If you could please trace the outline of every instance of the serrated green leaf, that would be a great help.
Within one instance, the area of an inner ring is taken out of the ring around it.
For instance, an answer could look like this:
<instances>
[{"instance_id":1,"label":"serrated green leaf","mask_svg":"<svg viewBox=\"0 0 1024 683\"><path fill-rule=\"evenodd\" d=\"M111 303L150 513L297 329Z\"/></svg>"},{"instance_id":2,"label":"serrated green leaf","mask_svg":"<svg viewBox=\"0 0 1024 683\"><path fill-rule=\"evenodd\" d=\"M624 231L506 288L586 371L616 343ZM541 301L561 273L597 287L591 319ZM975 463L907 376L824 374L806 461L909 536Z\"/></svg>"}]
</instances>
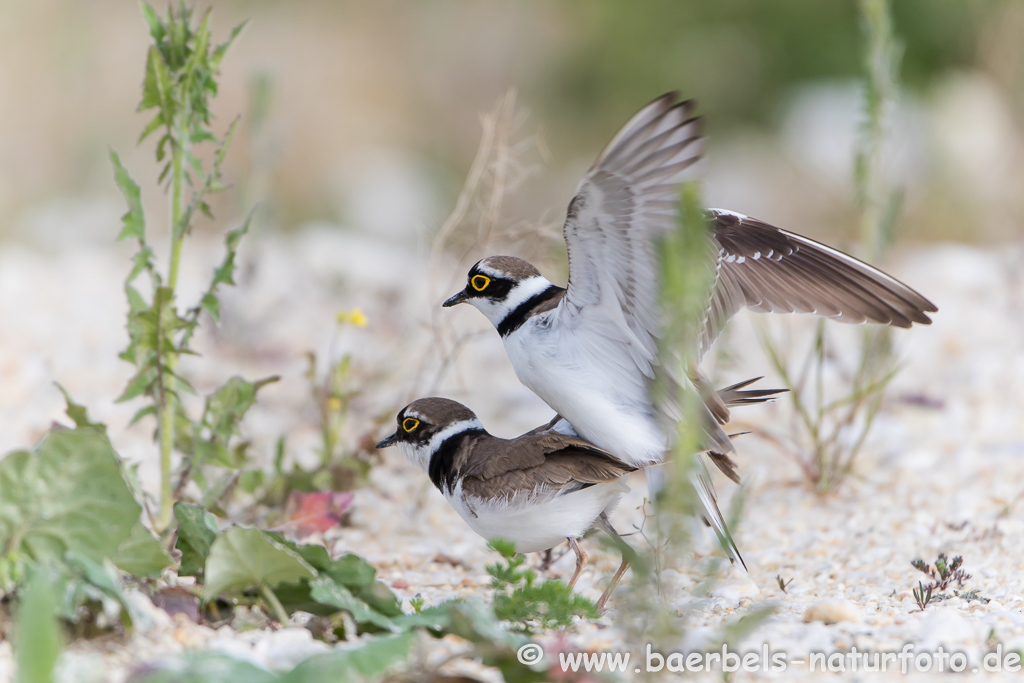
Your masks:
<instances>
[{"instance_id":1,"label":"serrated green leaf","mask_svg":"<svg viewBox=\"0 0 1024 683\"><path fill-rule=\"evenodd\" d=\"M115 180L128 205L128 210L122 217L122 229L117 239L135 238L141 241L145 241L145 226L144 215L141 203L141 192L139 187L132 179L122 164L116 151L110 150L110 157L115 169Z\"/></svg>"},{"instance_id":2,"label":"serrated green leaf","mask_svg":"<svg viewBox=\"0 0 1024 683\"><path fill-rule=\"evenodd\" d=\"M134 414L129 423L129 426L133 425L143 418L150 415L156 415L156 406L150 405L139 410Z\"/></svg>"},{"instance_id":3,"label":"serrated green leaf","mask_svg":"<svg viewBox=\"0 0 1024 683\"><path fill-rule=\"evenodd\" d=\"M211 10L207 9L198 27L195 32L190 59L186 69L191 70L199 68L207 57L210 33L209 26Z\"/></svg>"},{"instance_id":4,"label":"serrated green leaf","mask_svg":"<svg viewBox=\"0 0 1024 683\"><path fill-rule=\"evenodd\" d=\"M120 461L105 434L93 427L80 427L74 430L52 429L33 451L13 452L0 461L0 547L2 554L20 552L40 562L61 564L68 552L77 552L97 562L115 556L122 542L127 539L141 512L121 473Z\"/></svg>"},{"instance_id":5,"label":"serrated green leaf","mask_svg":"<svg viewBox=\"0 0 1024 683\"><path fill-rule=\"evenodd\" d=\"M206 310L216 323L220 323L220 306L219 299L214 295L210 293L206 293L202 298L200 305L202 309Z\"/></svg>"},{"instance_id":6,"label":"serrated green leaf","mask_svg":"<svg viewBox=\"0 0 1024 683\"><path fill-rule=\"evenodd\" d=\"M156 159L158 163L163 161L166 156L166 148L168 144L172 143L172 139L170 134L166 133L159 140L156 147ZM169 163L164 166L159 180L163 179L170 167Z\"/></svg>"},{"instance_id":7,"label":"serrated green leaf","mask_svg":"<svg viewBox=\"0 0 1024 683\"><path fill-rule=\"evenodd\" d=\"M174 514L178 524L178 534L175 547L182 553L181 564L178 572L180 576L195 576L203 571L213 543L220 532L215 517L201 506L179 502L174 505Z\"/></svg>"},{"instance_id":8,"label":"serrated green leaf","mask_svg":"<svg viewBox=\"0 0 1024 683\"><path fill-rule=\"evenodd\" d=\"M176 109L173 94L173 80L163 56L155 46L151 46L147 56L149 63L147 67L147 72L151 69L153 76L153 82L160 107L166 120L173 120Z\"/></svg>"},{"instance_id":9,"label":"serrated green leaf","mask_svg":"<svg viewBox=\"0 0 1024 683\"><path fill-rule=\"evenodd\" d=\"M116 555L112 560L114 564L127 573L138 578L159 578L165 568L174 562L159 541L139 520L132 528L130 536L120 546Z\"/></svg>"},{"instance_id":10,"label":"serrated green leaf","mask_svg":"<svg viewBox=\"0 0 1024 683\"><path fill-rule=\"evenodd\" d=\"M145 140L148 136L165 124L162 112L156 114L152 120L147 124L137 141L138 144ZM158 161L161 160L159 153L158 154Z\"/></svg>"},{"instance_id":11,"label":"serrated green leaf","mask_svg":"<svg viewBox=\"0 0 1024 683\"><path fill-rule=\"evenodd\" d=\"M255 404L257 392L264 386L279 380L278 375L251 382L235 375L208 397L205 422L212 434L221 438L224 443L236 433L238 425L248 410Z\"/></svg>"},{"instance_id":12,"label":"serrated green leaf","mask_svg":"<svg viewBox=\"0 0 1024 683\"><path fill-rule=\"evenodd\" d=\"M349 612L358 625L368 623L383 629L394 631L399 630L391 620L357 597L346 588L327 577L319 577L310 582L310 597L317 603Z\"/></svg>"},{"instance_id":13,"label":"serrated green leaf","mask_svg":"<svg viewBox=\"0 0 1024 683\"><path fill-rule=\"evenodd\" d=\"M413 630L403 634L375 637L351 647L339 646L332 652L314 656L301 663L281 679L281 683L321 683L327 681L377 681L386 673L407 659L416 634Z\"/></svg>"},{"instance_id":14,"label":"serrated green leaf","mask_svg":"<svg viewBox=\"0 0 1024 683\"><path fill-rule=\"evenodd\" d=\"M295 552L274 540L258 529L235 527L219 535L212 544L205 571L206 581L204 596L208 601L227 591L240 591L250 588L265 586L272 588L278 584L315 578L316 571Z\"/></svg>"},{"instance_id":15,"label":"serrated green leaf","mask_svg":"<svg viewBox=\"0 0 1024 683\"><path fill-rule=\"evenodd\" d=\"M56 616L57 606L57 592L54 587L49 572L37 569L32 574L18 604L14 641L14 653L17 681L21 683L52 683L57 660L63 647L63 635Z\"/></svg>"},{"instance_id":16,"label":"serrated green leaf","mask_svg":"<svg viewBox=\"0 0 1024 683\"><path fill-rule=\"evenodd\" d=\"M102 423L93 422L89 416L86 408L82 405L75 403L66 389L57 382L57 386L64 396L67 406L66 413L78 427L92 427L97 428L105 433L107 427Z\"/></svg>"},{"instance_id":17,"label":"serrated green leaf","mask_svg":"<svg viewBox=\"0 0 1024 683\"><path fill-rule=\"evenodd\" d=\"M245 20L234 28L228 40L216 47L213 51L208 61L212 70L217 71L224 56L235 40L247 24L249 20Z\"/></svg>"},{"instance_id":18,"label":"serrated green leaf","mask_svg":"<svg viewBox=\"0 0 1024 683\"><path fill-rule=\"evenodd\" d=\"M150 388L154 385L156 381L157 373L152 368L142 368L130 381L122 393L115 401L117 403L125 402L141 395L148 393Z\"/></svg>"},{"instance_id":19,"label":"serrated green leaf","mask_svg":"<svg viewBox=\"0 0 1024 683\"><path fill-rule=\"evenodd\" d=\"M165 29L158 15L148 3L142 2L140 8L143 14L145 20L149 28L151 37L157 42L161 41L165 34Z\"/></svg>"},{"instance_id":20,"label":"serrated green leaf","mask_svg":"<svg viewBox=\"0 0 1024 683\"><path fill-rule=\"evenodd\" d=\"M125 281L129 300L131 313L134 313L147 307L144 300L137 290L127 285L133 281L144 271L152 272L154 255L152 250L147 244L143 243L138 251L132 256L132 269Z\"/></svg>"}]
</instances>

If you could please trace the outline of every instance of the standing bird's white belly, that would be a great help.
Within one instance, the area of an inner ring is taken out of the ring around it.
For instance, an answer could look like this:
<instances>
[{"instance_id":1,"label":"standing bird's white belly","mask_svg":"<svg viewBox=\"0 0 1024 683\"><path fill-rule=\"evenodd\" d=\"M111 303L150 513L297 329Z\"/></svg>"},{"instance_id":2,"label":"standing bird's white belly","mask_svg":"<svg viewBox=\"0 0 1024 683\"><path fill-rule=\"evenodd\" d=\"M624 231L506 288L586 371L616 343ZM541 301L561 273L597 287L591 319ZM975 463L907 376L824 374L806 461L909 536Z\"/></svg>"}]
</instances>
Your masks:
<instances>
[{"instance_id":1,"label":"standing bird's white belly","mask_svg":"<svg viewBox=\"0 0 1024 683\"><path fill-rule=\"evenodd\" d=\"M525 553L543 551L562 543L568 538L579 538L588 531L601 513L611 513L621 496L630 489L621 478L617 481L598 484L576 491L559 495L549 491L535 497L528 495L510 499L486 500L464 496L459 483L454 493L445 496L447 500L473 530L487 540L500 538L513 542L517 551Z\"/></svg>"},{"instance_id":2,"label":"standing bird's white belly","mask_svg":"<svg viewBox=\"0 0 1024 683\"><path fill-rule=\"evenodd\" d=\"M667 446L667 440L657 422L646 379L636 368L613 368L599 363L586 347L594 342L593 337L584 345L575 343L574 335L559 332L547 325L547 315L533 318L504 338L505 348L518 378L560 415L568 421L582 438L609 451L629 464L639 467L663 461Z\"/></svg>"}]
</instances>

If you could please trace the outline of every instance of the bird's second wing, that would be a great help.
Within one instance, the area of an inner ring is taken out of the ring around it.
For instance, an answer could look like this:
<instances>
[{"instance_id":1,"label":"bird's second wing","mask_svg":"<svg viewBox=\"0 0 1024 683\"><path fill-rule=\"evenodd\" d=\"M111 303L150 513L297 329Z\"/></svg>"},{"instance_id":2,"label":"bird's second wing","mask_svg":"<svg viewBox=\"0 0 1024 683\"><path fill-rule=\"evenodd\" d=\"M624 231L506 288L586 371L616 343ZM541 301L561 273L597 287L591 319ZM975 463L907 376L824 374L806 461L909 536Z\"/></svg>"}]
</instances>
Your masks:
<instances>
[{"instance_id":1,"label":"bird's second wing","mask_svg":"<svg viewBox=\"0 0 1024 683\"><path fill-rule=\"evenodd\" d=\"M853 257L810 239L740 214L719 209L710 209L711 230L719 248L716 266L716 280L702 333L701 355L707 350L717 337L725 323L741 308L747 307L760 312L793 313L811 313L850 323L872 322L906 328L915 323L930 324L927 313L937 311L936 306L914 290L883 272Z\"/></svg>"}]
</instances>

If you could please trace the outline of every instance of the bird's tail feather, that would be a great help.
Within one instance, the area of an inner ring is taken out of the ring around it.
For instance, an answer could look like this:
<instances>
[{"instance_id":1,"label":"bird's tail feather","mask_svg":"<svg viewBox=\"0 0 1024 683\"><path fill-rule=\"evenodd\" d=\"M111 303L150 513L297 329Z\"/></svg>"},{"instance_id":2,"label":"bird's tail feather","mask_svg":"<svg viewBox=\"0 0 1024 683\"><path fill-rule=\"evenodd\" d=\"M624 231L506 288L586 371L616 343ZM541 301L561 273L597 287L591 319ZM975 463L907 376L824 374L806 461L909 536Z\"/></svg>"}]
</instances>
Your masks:
<instances>
[{"instance_id":1,"label":"bird's tail feather","mask_svg":"<svg viewBox=\"0 0 1024 683\"><path fill-rule=\"evenodd\" d=\"M744 388L755 382L759 381L763 376L743 381L717 391L719 398L728 406L734 406L765 402L774 398L779 394L786 392L790 389L769 389L745 390Z\"/></svg>"},{"instance_id":2,"label":"bird's tail feather","mask_svg":"<svg viewBox=\"0 0 1024 683\"><path fill-rule=\"evenodd\" d=\"M747 568L717 502L717 496L706 463L706 454L697 454L698 461L690 477L695 492L703 510L701 515L705 523L714 530L721 547L733 563L737 562L746 570ZM645 469L650 499L655 500L659 492L664 488L665 476L665 467L652 466Z\"/></svg>"}]
</instances>

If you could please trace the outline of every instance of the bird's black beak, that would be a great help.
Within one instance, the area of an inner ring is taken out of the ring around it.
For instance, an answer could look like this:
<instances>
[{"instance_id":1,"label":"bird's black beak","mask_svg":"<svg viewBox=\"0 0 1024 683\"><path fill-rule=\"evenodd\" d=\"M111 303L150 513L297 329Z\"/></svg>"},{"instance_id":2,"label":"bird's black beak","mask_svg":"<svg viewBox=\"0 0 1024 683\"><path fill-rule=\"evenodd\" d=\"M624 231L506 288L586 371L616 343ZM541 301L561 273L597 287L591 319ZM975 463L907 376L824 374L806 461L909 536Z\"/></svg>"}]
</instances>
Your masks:
<instances>
[{"instance_id":1,"label":"bird's black beak","mask_svg":"<svg viewBox=\"0 0 1024 683\"><path fill-rule=\"evenodd\" d=\"M392 445L396 442L398 438L398 434L396 432L377 443L375 447L376 449L380 449L388 447Z\"/></svg>"},{"instance_id":2,"label":"bird's black beak","mask_svg":"<svg viewBox=\"0 0 1024 683\"><path fill-rule=\"evenodd\" d=\"M443 307L450 307L461 303L467 300L469 297L465 289L448 298L443 304Z\"/></svg>"}]
</instances>

